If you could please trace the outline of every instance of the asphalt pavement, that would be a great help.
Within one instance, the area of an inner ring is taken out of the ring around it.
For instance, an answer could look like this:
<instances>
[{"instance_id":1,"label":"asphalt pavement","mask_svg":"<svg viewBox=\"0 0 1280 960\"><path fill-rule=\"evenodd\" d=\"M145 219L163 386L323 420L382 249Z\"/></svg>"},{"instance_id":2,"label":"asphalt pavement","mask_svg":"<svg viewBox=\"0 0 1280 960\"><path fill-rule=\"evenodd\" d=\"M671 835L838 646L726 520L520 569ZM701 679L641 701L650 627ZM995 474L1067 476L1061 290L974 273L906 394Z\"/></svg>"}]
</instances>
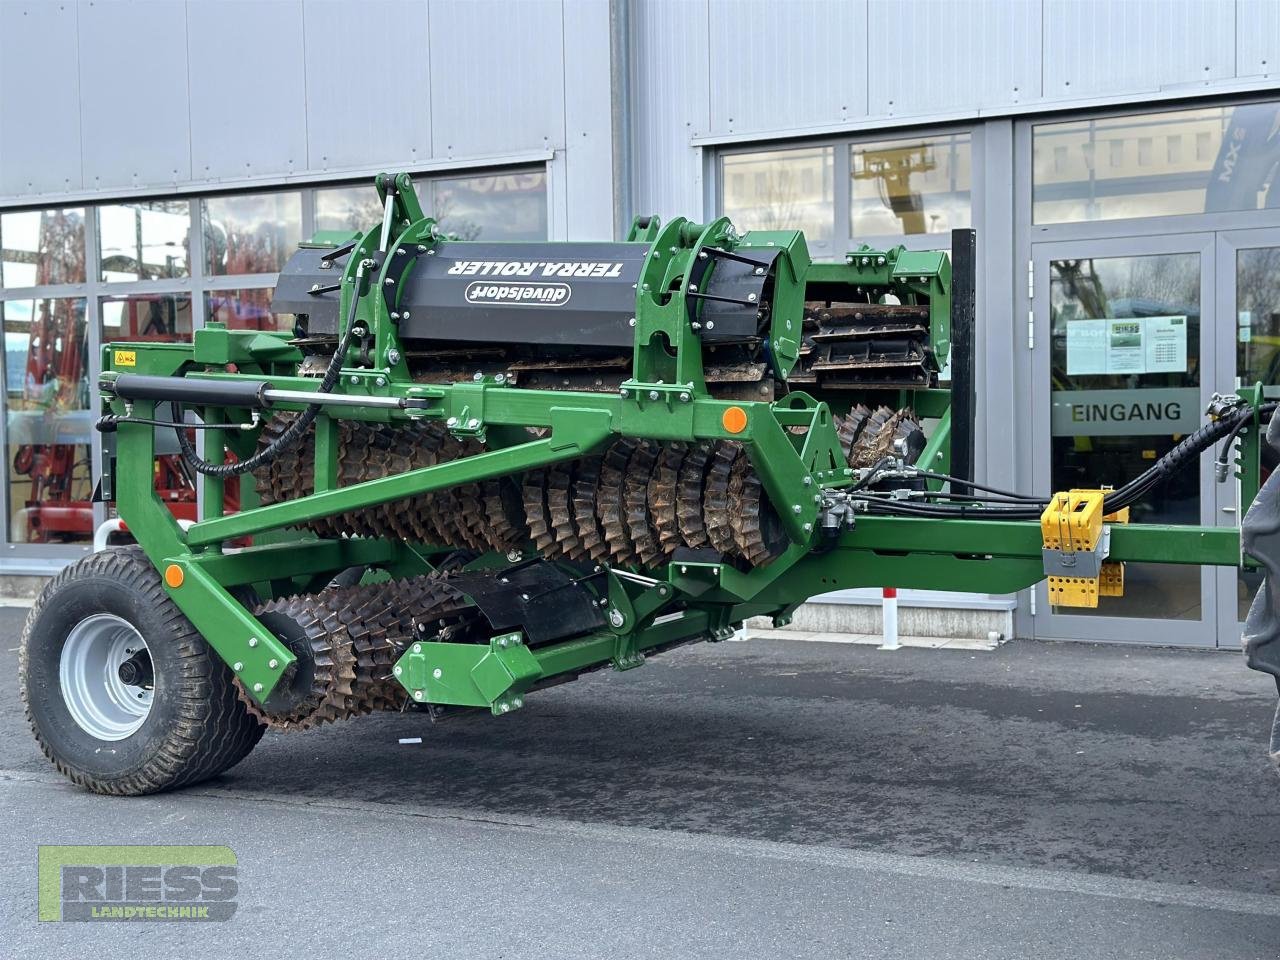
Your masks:
<instances>
[{"instance_id":1,"label":"asphalt pavement","mask_svg":"<svg viewBox=\"0 0 1280 960\"><path fill-rule=\"evenodd\" d=\"M989 653L759 640L687 647L627 673L602 672L531 696L525 711L498 719L472 714L433 725L422 714L380 715L297 735L268 735L250 758L216 782L139 800L92 797L63 781L33 746L16 694L16 646L23 611L0 610L4 681L0 681L0 834L11 864L0 880L0 951L5 957L128 957L265 953L286 957L598 957L1137 958L1279 958L1280 954L1280 779L1264 755L1276 688L1234 654L1016 641ZM235 917L220 924L150 923L142 940L137 924L38 923L36 917L37 844L227 844L237 854L240 892Z\"/></svg>"}]
</instances>

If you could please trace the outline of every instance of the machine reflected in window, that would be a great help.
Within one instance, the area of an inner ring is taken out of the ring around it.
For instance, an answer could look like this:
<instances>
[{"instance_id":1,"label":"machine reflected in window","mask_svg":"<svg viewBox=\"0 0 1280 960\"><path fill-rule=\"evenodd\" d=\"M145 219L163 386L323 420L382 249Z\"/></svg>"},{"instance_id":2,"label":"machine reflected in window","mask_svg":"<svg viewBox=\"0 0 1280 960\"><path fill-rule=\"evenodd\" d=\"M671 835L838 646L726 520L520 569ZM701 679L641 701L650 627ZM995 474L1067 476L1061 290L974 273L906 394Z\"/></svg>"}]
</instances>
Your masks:
<instances>
[{"instance_id":1,"label":"machine reflected in window","mask_svg":"<svg viewBox=\"0 0 1280 960\"><path fill-rule=\"evenodd\" d=\"M102 280L109 282L182 278L189 276L189 237L191 222L189 202L184 200L167 201L145 201L98 207L98 238Z\"/></svg>"},{"instance_id":2,"label":"machine reflected in window","mask_svg":"<svg viewBox=\"0 0 1280 960\"><path fill-rule=\"evenodd\" d=\"M293 332L297 317L289 313L273 313L270 308L274 292L272 288L211 291L205 294L205 312L208 321L220 323L231 329Z\"/></svg>"},{"instance_id":3,"label":"machine reflected in window","mask_svg":"<svg viewBox=\"0 0 1280 960\"><path fill-rule=\"evenodd\" d=\"M7 475L9 512L7 528L9 542L28 543L85 542L93 538L91 457L93 417L89 402L88 359L84 298L13 300L0 303L5 345Z\"/></svg>"},{"instance_id":4,"label":"machine reflected in window","mask_svg":"<svg viewBox=\"0 0 1280 960\"><path fill-rule=\"evenodd\" d=\"M852 145L850 165L851 186L850 195L853 237L944 233L971 225L970 167L971 157L971 138L967 133L954 135L894 140Z\"/></svg>"},{"instance_id":5,"label":"machine reflected in window","mask_svg":"<svg viewBox=\"0 0 1280 960\"><path fill-rule=\"evenodd\" d=\"M204 244L205 272L209 276L268 274L278 272L302 239L301 193L296 192L248 194L210 198L201 201L201 224Z\"/></svg>"},{"instance_id":6,"label":"machine reflected in window","mask_svg":"<svg viewBox=\"0 0 1280 960\"><path fill-rule=\"evenodd\" d=\"M48 285L81 283L85 281L84 208L67 208L0 214L0 288L21 288Z\"/></svg>"}]
</instances>

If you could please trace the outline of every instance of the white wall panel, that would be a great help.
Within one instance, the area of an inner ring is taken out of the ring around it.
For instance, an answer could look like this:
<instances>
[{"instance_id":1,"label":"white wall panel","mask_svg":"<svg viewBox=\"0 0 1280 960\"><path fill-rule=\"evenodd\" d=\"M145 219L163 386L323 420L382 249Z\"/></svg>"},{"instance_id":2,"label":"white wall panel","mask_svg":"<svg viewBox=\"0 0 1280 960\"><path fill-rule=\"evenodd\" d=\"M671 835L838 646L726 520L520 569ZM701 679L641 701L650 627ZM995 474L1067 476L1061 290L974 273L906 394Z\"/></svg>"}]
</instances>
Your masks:
<instances>
[{"instance_id":1,"label":"white wall panel","mask_svg":"<svg viewBox=\"0 0 1280 960\"><path fill-rule=\"evenodd\" d=\"M191 177L186 11L185 5L164 0L134 0L130 2L91 2L79 6L79 63L83 76L94 81L80 84L79 117L85 163L84 184L87 189L152 187L189 181Z\"/></svg>"},{"instance_id":2,"label":"white wall panel","mask_svg":"<svg viewBox=\"0 0 1280 960\"><path fill-rule=\"evenodd\" d=\"M26 195L77 190L82 187L82 163L79 118L79 64L75 54L77 43L77 11L74 3L37 0L22 2L5 1L0 3L0 176L0 195Z\"/></svg>"},{"instance_id":3,"label":"white wall panel","mask_svg":"<svg viewBox=\"0 0 1280 960\"><path fill-rule=\"evenodd\" d=\"M1006 105L1037 101L1041 94L1040 40L1041 36L1040 4L1019 0L952 0L945 2L870 0L866 33L869 64L869 108L872 116L902 116L938 114L999 104Z\"/></svg>"},{"instance_id":4,"label":"white wall panel","mask_svg":"<svg viewBox=\"0 0 1280 960\"><path fill-rule=\"evenodd\" d=\"M634 209L637 214L657 213L665 219L678 215L698 218L703 208L701 150L691 147L690 138L709 132L708 47L706 41L708 30L706 1L696 3L673 0L635 0L631 12L632 33L633 94L632 98L635 183Z\"/></svg>"},{"instance_id":5,"label":"white wall panel","mask_svg":"<svg viewBox=\"0 0 1280 960\"><path fill-rule=\"evenodd\" d=\"M307 110L304 75L302 3L298 0L193 0L187 7L188 27L190 112L193 177L198 180L240 179L292 174L307 169ZM369 66L364 55L352 57L345 51L333 51L332 65L353 77L365 74ZM124 49L120 56L136 55ZM377 96L380 86L369 93Z\"/></svg>"},{"instance_id":6,"label":"white wall panel","mask_svg":"<svg viewBox=\"0 0 1280 960\"><path fill-rule=\"evenodd\" d=\"M434 152L438 158L502 155L560 145L563 141L564 117L562 4L556 0L524 0L515 3L496 0L429 0L429 22L431 59L431 117Z\"/></svg>"},{"instance_id":7,"label":"white wall panel","mask_svg":"<svg viewBox=\"0 0 1280 960\"><path fill-rule=\"evenodd\" d=\"M553 196L553 202L562 200L564 237L573 240L613 240L614 188L612 125L610 18L609 4L600 0L564 0L564 42L567 53L564 64L565 183L562 196Z\"/></svg>"},{"instance_id":8,"label":"white wall panel","mask_svg":"<svg viewBox=\"0 0 1280 960\"><path fill-rule=\"evenodd\" d=\"M867 111L867 0L797 0L784 4L766 0L709 0L709 72L711 133L726 134L841 123L864 116ZM683 5L690 14L690 31L697 31L692 5Z\"/></svg>"},{"instance_id":9,"label":"white wall panel","mask_svg":"<svg viewBox=\"0 0 1280 960\"><path fill-rule=\"evenodd\" d=\"M311 170L327 171L384 165L405 166L428 160L432 155L430 112L431 90L427 0L364 0L356 11L351 5L330 0L308 0L303 5L306 71L307 139L309 166ZM392 61L368 55L389 43L398 54ZM381 74L375 82L372 70Z\"/></svg>"},{"instance_id":10,"label":"white wall panel","mask_svg":"<svg viewBox=\"0 0 1280 960\"><path fill-rule=\"evenodd\" d=\"M1154 90L1164 86L1194 84L1235 76L1235 6L1216 0L1128 0L1122 3L1105 0L1044 0L1044 96L1048 99L1070 99Z\"/></svg>"},{"instance_id":11,"label":"white wall panel","mask_svg":"<svg viewBox=\"0 0 1280 960\"><path fill-rule=\"evenodd\" d=\"M1280 74L1280 2L1276 0L1236 0L1236 41L1237 45L1236 74L1241 77L1249 77Z\"/></svg>"}]
</instances>

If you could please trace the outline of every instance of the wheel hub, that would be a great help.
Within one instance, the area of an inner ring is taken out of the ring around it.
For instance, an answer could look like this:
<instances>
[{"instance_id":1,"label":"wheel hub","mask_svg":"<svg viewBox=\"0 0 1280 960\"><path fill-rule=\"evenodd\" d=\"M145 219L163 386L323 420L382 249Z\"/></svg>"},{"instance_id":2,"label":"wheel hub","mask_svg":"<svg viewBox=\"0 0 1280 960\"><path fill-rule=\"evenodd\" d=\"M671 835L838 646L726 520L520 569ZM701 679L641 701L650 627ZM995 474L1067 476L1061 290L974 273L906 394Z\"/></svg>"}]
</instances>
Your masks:
<instances>
[{"instance_id":1,"label":"wheel hub","mask_svg":"<svg viewBox=\"0 0 1280 960\"><path fill-rule=\"evenodd\" d=\"M123 740L138 730L147 718L153 702L153 679L150 653L138 630L123 619L111 614L95 614L77 623L68 634L61 653L59 672L61 693L69 713L78 726L97 739L111 741Z\"/></svg>"}]
</instances>

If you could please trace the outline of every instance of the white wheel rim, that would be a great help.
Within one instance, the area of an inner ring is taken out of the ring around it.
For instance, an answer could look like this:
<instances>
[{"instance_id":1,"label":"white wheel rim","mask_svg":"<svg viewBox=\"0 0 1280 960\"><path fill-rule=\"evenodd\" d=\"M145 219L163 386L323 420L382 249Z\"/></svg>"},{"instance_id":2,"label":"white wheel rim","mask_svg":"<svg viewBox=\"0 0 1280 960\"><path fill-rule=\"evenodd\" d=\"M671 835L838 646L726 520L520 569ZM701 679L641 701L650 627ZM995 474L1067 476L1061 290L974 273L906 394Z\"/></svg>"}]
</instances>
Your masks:
<instances>
[{"instance_id":1,"label":"white wheel rim","mask_svg":"<svg viewBox=\"0 0 1280 960\"><path fill-rule=\"evenodd\" d=\"M59 674L62 697L74 721L84 730L97 739L109 741L123 740L139 729L150 712L154 689L124 683L119 674L120 666L138 651L149 651L139 632L122 618L109 614L96 614L77 623L70 632L62 649Z\"/></svg>"}]
</instances>

